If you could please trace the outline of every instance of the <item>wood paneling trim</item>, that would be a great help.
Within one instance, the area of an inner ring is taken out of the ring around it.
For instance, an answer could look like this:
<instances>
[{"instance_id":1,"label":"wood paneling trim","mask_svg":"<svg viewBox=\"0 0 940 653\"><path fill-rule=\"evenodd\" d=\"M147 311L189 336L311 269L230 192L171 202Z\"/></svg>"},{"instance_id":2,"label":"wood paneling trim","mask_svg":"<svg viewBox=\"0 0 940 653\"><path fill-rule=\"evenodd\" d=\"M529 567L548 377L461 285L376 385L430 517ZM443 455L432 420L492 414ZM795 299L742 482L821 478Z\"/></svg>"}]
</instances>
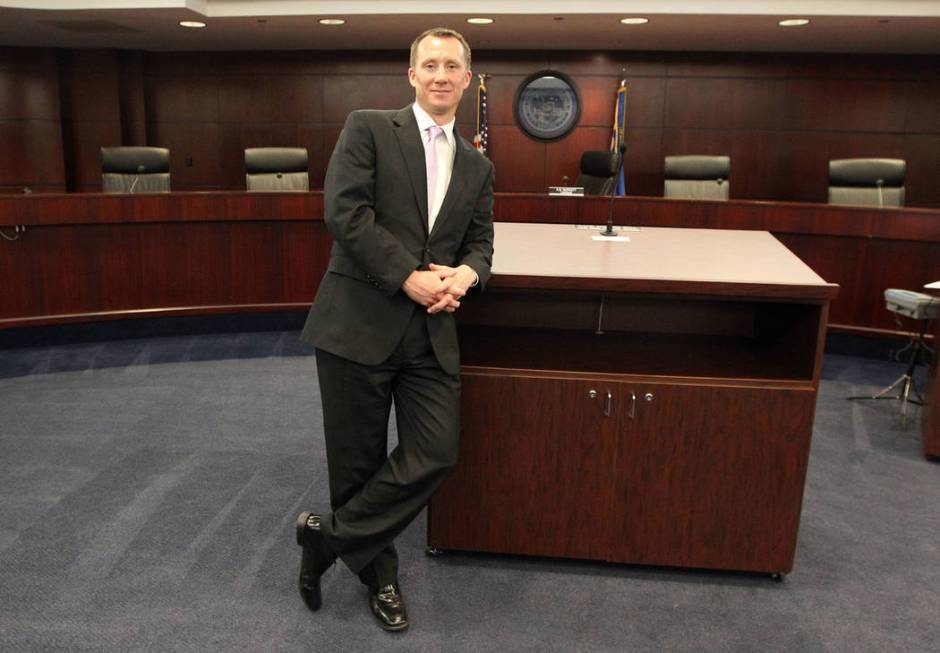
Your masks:
<instances>
[{"instance_id":1,"label":"wood paneling trim","mask_svg":"<svg viewBox=\"0 0 940 653\"><path fill-rule=\"evenodd\" d=\"M46 195L39 197L0 197L0 225L65 225L181 222L286 221L321 221L323 213L323 198L321 192L301 193L250 193L242 191L120 195L99 193Z\"/></svg>"},{"instance_id":2,"label":"wood paneling trim","mask_svg":"<svg viewBox=\"0 0 940 653\"><path fill-rule=\"evenodd\" d=\"M885 209L805 203L734 200L725 202L677 200L661 198L626 197L613 200L613 222L618 225L767 230L776 233L790 233L929 242L940 242L940 211L933 209ZM497 195L494 212L498 221L588 224L605 224L611 199L602 197L555 198L533 193L502 193Z\"/></svg>"},{"instance_id":3,"label":"wood paneling trim","mask_svg":"<svg viewBox=\"0 0 940 653\"><path fill-rule=\"evenodd\" d=\"M198 315L274 312L276 311L305 310L309 309L311 302L280 302L278 303L213 305L178 307L160 307L156 308L90 312L41 316L29 318L0 319L0 328L6 328L117 320L191 316Z\"/></svg>"},{"instance_id":4,"label":"wood paneling trim","mask_svg":"<svg viewBox=\"0 0 940 653\"><path fill-rule=\"evenodd\" d=\"M759 388L783 390L802 389L814 389L814 384L805 380L800 380L773 378L737 378L675 375L671 376L617 372L562 370L550 370L538 369L537 376L544 378L573 379L591 379L615 382L661 382L666 378L671 385L679 386L686 385L698 386L705 382L714 387L749 388ZM484 366L461 363L462 373L478 376L531 377L534 372L532 368L521 367L517 368L491 365Z\"/></svg>"},{"instance_id":5,"label":"wood paneling trim","mask_svg":"<svg viewBox=\"0 0 940 653\"><path fill-rule=\"evenodd\" d=\"M613 221L617 225L765 230L782 234L799 234L940 243L940 209L883 209L803 203L738 201L716 202L626 197L613 199ZM14 225L95 224L127 222L269 220L320 220L323 214L323 191L303 193L248 193L241 191L219 191L126 195L95 193L0 197L0 224ZM537 193L499 193L495 203L495 220L509 222L536 222L570 224L605 224L610 198L592 197L575 198L551 197Z\"/></svg>"},{"instance_id":6,"label":"wood paneling trim","mask_svg":"<svg viewBox=\"0 0 940 653\"><path fill-rule=\"evenodd\" d=\"M602 279L566 277L520 277L508 275L494 275L488 285L493 288L538 289L553 289L579 291L646 293L686 296L692 295L709 297L764 298L813 300L823 300L835 298L838 293L838 286L832 285L823 287L794 285L769 287L762 285L719 283L693 283L678 281L651 279L647 280L635 279Z\"/></svg>"}]
</instances>

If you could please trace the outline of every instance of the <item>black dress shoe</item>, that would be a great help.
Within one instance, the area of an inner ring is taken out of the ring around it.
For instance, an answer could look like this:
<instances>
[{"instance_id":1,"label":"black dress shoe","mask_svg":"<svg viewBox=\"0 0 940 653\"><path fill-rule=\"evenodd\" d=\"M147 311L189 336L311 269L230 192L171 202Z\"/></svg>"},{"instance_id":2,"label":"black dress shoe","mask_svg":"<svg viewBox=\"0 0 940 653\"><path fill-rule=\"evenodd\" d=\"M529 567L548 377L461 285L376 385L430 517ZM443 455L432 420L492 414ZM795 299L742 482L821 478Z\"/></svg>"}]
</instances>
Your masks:
<instances>
[{"instance_id":1,"label":"black dress shoe","mask_svg":"<svg viewBox=\"0 0 940 653\"><path fill-rule=\"evenodd\" d=\"M299 579L299 591L305 603L310 610L315 611L320 609L322 602L320 583L320 579L324 572L333 564L335 557L329 550L324 541L320 526L321 516L308 512L304 512L297 518L296 529L297 542L302 548L302 558Z\"/></svg>"},{"instance_id":2,"label":"black dress shoe","mask_svg":"<svg viewBox=\"0 0 940 653\"><path fill-rule=\"evenodd\" d=\"M370 596L370 608L384 630L389 631L400 631L406 629L409 624L403 599L396 585L390 584L371 591Z\"/></svg>"}]
</instances>

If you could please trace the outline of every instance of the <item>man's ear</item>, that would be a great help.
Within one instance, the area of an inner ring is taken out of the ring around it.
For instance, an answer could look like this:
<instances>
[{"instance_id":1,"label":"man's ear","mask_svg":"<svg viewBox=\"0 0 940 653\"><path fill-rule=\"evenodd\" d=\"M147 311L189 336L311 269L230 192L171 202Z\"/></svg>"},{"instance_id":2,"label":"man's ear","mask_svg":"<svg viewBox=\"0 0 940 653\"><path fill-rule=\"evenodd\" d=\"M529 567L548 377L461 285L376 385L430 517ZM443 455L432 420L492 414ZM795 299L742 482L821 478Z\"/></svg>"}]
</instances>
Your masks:
<instances>
[{"instance_id":1,"label":"man's ear","mask_svg":"<svg viewBox=\"0 0 940 653\"><path fill-rule=\"evenodd\" d=\"M415 75L415 70L409 66L407 75L409 80L409 83L414 87L416 86Z\"/></svg>"}]
</instances>

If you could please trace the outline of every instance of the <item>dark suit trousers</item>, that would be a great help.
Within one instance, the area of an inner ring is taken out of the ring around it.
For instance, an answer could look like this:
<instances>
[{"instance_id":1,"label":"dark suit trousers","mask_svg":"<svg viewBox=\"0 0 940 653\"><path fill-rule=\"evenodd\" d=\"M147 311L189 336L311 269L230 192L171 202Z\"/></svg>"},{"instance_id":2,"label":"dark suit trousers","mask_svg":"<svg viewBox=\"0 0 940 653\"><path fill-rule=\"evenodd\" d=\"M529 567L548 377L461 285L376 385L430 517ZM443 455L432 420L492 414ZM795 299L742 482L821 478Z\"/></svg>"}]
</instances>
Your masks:
<instances>
[{"instance_id":1,"label":"dark suit trousers","mask_svg":"<svg viewBox=\"0 0 940 653\"><path fill-rule=\"evenodd\" d=\"M444 373L434 356L428 334L426 313L417 306L401 343L387 360L377 365L362 365L317 348L317 364L323 411L332 511L321 523L328 544L363 583L375 587L397 582L397 555L392 542L420 512L458 459L460 376ZM393 399L398 433L398 446L387 454L388 422Z\"/></svg>"}]
</instances>

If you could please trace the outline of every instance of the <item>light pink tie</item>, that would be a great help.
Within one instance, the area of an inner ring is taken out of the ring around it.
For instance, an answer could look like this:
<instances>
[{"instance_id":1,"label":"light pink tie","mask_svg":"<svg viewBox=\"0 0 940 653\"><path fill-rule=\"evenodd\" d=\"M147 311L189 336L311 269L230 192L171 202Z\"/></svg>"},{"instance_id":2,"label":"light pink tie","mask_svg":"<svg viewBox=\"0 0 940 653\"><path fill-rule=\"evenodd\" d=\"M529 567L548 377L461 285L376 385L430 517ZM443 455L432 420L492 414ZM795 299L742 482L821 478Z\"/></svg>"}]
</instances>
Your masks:
<instances>
[{"instance_id":1,"label":"light pink tie","mask_svg":"<svg viewBox=\"0 0 940 653\"><path fill-rule=\"evenodd\" d=\"M443 129L437 125L433 125L427 129L428 134L428 138L425 144L427 179L428 209L428 216L430 221L434 205L435 194L438 172L438 161L436 147L437 138L443 134Z\"/></svg>"}]
</instances>

